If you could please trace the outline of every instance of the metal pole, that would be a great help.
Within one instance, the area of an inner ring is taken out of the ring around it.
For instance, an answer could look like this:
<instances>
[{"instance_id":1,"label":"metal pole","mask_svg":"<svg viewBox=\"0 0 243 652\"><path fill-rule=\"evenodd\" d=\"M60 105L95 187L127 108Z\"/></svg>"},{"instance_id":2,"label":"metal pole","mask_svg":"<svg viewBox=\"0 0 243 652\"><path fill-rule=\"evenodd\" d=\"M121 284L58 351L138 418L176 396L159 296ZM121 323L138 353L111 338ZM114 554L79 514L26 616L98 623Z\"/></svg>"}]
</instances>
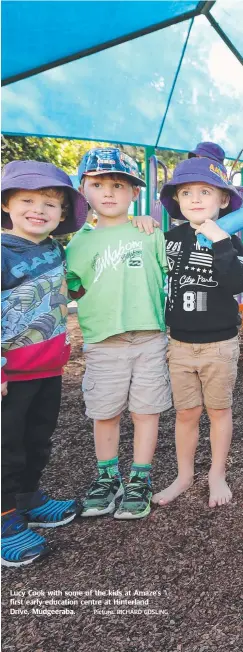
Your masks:
<instances>
[{"instance_id":1,"label":"metal pole","mask_svg":"<svg viewBox=\"0 0 243 652\"><path fill-rule=\"evenodd\" d=\"M151 146L147 146L146 148L145 146L145 170L146 190L146 202L145 206L146 214L149 215L150 213L150 173L149 160L151 156L155 154L155 148Z\"/></svg>"},{"instance_id":2,"label":"metal pole","mask_svg":"<svg viewBox=\"0 0 243 652\"><path fill-rule=\"evenodd\" d=\"M141 199L141 193L140 193L137 201L134 202L134 215L135 217L139 215L141 215L142 206ZM137 161L138 168L140 173L141 173L142 167L142 163L139 161Z\"/></svg>"},{"instance_id":3,"label":"metal pole","mask_svg":"<svg viewBox=\"0 0 243 652\"><path fill-rule=\"evenodd\" d=\"M163 206L162 223L162 228L163 232L167 232L169 230L170 226L170 220L169 215L164 207Z\"/></svg>"}]
</instances>

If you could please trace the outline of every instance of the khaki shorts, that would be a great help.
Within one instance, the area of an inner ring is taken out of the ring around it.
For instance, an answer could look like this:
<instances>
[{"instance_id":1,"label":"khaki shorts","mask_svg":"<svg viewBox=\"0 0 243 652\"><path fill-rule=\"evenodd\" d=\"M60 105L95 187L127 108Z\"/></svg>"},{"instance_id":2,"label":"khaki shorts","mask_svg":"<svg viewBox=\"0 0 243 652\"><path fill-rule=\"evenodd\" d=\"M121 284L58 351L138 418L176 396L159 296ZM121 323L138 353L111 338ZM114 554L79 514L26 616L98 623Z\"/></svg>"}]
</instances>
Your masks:
<instances>
[{"instance_id":1,"label":"khaki shorts","mask_svg":"<svg viewBox=\"0 0 243 652\"><path fill-rule=\"evenodd\" d=\"M86 413L90 418L103 420L112 418L118 415L128 406L129 410L138 414L157 414L170 408L172 404L169 375L166 360L167 345L168 341L165 333L154 331L136 331L110 337L103 341L98 343L84 345L84 353L86 364L86 369L82 385L83 393L86 406Z\"/></svg>"},{"instance_id":2,"label":"khaki shorts","mask_svg":"<svg viewBox=\"0 0 243 652\"><path fill-rule=\"evenodd\" d=\"M169 366L174 404L176 410L188 409L205 404L206 407L216 409L224 409L232 406L232 399L233 391L237 375L237 364L239 356L239 347L238 336L231 339L214 343L198 344L184 343L171 338L168 352Z\"/></svg>"}]
</instances>

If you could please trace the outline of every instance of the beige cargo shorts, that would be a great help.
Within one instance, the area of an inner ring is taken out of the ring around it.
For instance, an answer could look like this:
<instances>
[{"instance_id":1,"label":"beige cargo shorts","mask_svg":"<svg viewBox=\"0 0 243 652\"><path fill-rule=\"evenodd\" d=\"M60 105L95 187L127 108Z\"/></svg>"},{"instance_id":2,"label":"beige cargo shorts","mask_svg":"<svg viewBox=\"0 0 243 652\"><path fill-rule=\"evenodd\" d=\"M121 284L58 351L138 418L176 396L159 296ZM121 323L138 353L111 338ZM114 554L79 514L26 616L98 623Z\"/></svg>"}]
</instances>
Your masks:
<instances>
[{"instance_id":1,"label":"beige cargo shorts","mask_svg":"<svg viewBox=\"0 0 243 652\"><path fill-rule=\"evenodd\" d=\"M84 399L86 406L86 413L90 418L103 420L112 418L119 415L127 406L131 412L139 414L157 414L170 408L172 404L170 382L166 359L167 345L168 340L165 333L158 331L134 331L110 337L103 341L98 343L84 345L84 354L86 365L86 369L83 380L82 387Z\"/></svg>"},{"instance_id":2,"label":"beige cargo shorts","mask_svg":"<svg viewBox=\"0 0 243 652\"><path fill-rule=\"evenodd\" d=\"M172 389L174 405L177 410L189 409L197 406L204 405L209 408L218 409L226 409L232 405L233 395L233 391L237 375L237 364L239 356L239 345L238 336L230 339L214 343L194 344L181 342L171 338L168 351L169 367Z\"/></svg>"}]
</instances>

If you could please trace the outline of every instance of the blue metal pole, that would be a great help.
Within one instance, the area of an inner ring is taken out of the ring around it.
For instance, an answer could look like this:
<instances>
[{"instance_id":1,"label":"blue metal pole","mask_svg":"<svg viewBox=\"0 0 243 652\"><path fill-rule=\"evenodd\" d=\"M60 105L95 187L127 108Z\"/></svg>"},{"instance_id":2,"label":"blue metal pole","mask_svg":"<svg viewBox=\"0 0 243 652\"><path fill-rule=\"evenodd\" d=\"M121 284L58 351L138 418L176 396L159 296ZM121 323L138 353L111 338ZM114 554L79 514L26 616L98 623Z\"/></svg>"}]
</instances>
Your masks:
<instances>
[{"instance_id":1,"label":"blue metal pole","mask_svg":"<svg viewBox=\"0 0 243 652\"><path fill-rule=\"evenodd\" d=\"M134 202L134 215L135 217L139 215L141 215L141 194L139 194L138 200ZM142 167L142 165L140 161L137 161L138 168L141 173Z\"/></svg>"},{"instance_id":2,"label":"blue metal pole","mask_svg":"<svg viewBox=\"0 0 243 652\"><path fill-rule=\"evenodd\" d=\"M145 146L145 170L146 190L146 205L145 203L146 214L149 215L150 213L150 171L149 160L151 156L155 154L155 148L151 146L147 146L146 148Z\"/></svg>"}]
</instances>

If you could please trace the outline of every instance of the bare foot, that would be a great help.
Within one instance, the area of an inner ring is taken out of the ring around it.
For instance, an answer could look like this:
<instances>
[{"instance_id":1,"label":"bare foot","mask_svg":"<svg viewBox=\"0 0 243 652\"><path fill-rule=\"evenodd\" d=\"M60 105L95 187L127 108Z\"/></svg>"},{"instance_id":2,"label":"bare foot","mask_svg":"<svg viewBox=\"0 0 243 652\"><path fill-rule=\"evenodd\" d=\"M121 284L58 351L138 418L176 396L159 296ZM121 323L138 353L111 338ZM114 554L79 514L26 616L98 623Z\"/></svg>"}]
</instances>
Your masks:
<instances>
[{"instance_id":1,"label":"bare foot","mask_svg":"<svg viewBox=\"0 0 243 652\"><path fill-rule=\"evenodd\" d=\"M182 480L178 477L170 486L156 494L152 498L152 502L162 506L167 504L177 498L181 494L183 493L191 487L193 483L193 478L189 478L188 480Z\"/></svg>"},{"instance_id":2,"label":"bare foot","mask_svg":"<svg viewBox=\"0 0 243 652\"><path fill-rule=\"evenodd\" d=\"M230 489L223 476L212 476L211 477L209 473L209 484L210 492L209 503L209 507L214 507L223 505L229 503L232 497L232 494Z\"/></svg>"}]
</instances>

